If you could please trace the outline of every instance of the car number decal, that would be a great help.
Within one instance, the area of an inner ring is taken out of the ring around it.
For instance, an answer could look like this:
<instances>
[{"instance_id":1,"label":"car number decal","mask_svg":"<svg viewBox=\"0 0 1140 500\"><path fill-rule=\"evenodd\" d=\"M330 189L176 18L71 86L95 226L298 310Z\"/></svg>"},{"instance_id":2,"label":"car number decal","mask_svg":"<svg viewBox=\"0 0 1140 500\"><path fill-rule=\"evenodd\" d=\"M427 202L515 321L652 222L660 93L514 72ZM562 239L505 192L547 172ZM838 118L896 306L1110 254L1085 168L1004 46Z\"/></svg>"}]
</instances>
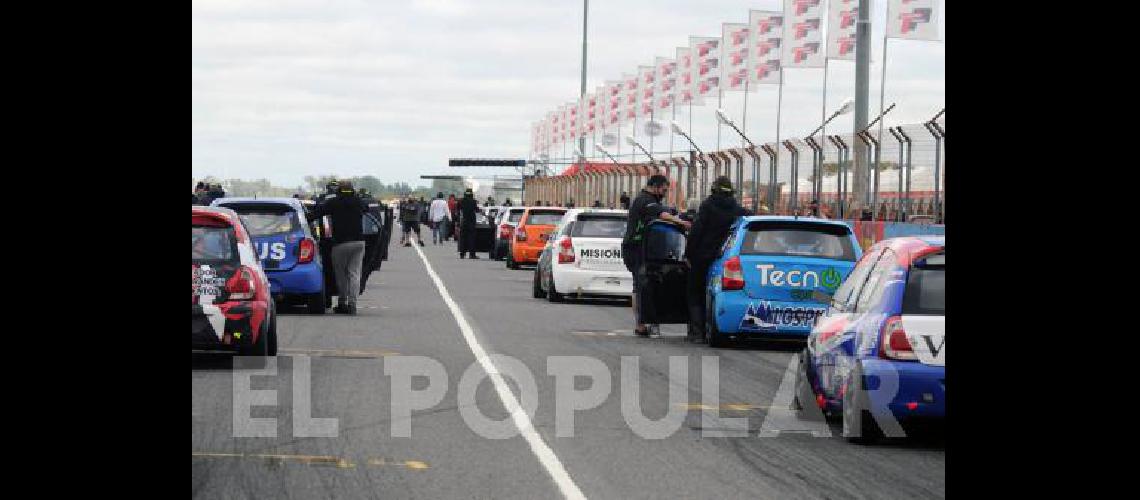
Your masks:
<instances>
[{"instance_id":1,"label":"car number decal","mask_svg":"<svg viewBox=\"0 0 1140 500\"><path fill-rule=\"evenodd\" d=\"M279 242L271 243L273 244L262 242L264 243L258 243L258 256L259 260L265 260L268 253L268 258L272 260L283 260L285 257L285 243Z\"/></svg>"}]
</instances>

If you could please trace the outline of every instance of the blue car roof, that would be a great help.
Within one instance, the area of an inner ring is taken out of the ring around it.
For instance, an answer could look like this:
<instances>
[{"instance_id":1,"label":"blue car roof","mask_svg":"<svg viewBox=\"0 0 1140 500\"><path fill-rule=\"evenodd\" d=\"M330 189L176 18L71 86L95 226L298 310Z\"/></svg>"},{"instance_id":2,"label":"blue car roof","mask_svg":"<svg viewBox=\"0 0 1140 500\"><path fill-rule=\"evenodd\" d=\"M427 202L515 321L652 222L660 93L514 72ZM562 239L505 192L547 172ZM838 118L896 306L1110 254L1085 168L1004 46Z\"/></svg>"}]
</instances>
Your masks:
<instances>
[{"instance_id":1,"label":"blue car roof","mask_svg":"<svg viewBox=\"0 0 1140 500\"><path fill-rule=\"evenodd\" d=\"M835 220L801 216L797 217L793 216L756 215L752 216L743 216L744 222L761 221L801 222L816 224L822 224L849 227L844 221L839 221Z\"/></svg>"}]
</instances>

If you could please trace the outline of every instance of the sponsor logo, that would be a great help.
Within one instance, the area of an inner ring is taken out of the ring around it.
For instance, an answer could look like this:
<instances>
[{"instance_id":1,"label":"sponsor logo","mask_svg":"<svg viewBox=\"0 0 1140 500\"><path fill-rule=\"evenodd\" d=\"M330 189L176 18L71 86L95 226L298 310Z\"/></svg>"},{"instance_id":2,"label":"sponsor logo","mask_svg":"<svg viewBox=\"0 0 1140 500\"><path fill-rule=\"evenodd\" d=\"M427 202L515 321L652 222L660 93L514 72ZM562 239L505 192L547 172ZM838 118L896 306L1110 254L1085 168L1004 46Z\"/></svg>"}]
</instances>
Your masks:
<instances>
[{"instance_id":1,"label":"sponsor logo","mask_svg":"<svg viewBox=\"0 0 1140 500\"><path fill-rule=\"evenodd\" d=\"M257 243L259 261L260 260L265 260L267 257L273 260L283 260L285 257L285 244L281 242L277 242L275 243Z\"/></svg>"},{"instance_id":2,"label":"sponsor logo","mask_svg":"<svg viewBox=\"0 0 1140 500\"><path fill-rule=\"evenodd\" d=\"M740 322L739 329L743 331L774 332L781 328L796 327L813 327L821 316L826 312L826 308L816 307L803 307L795 306L785 307L772 305L770 301L761 301L757 303L750 303Z\"/></svg>"},{"instance_id":3,"label":"sponsor logo","mask_svg":"<svg viewBox=\"0 0 1140 500\"><path fill-rule=\"evenodd\" d=\"M927 8L915 8L912 12L906 13L902 13L899 18L901 22L901 33L906 34L916 30L919 24L929 23L933 9Z\"/></svg>"},{"instance_id":4,"label":"sponsor logo","mask_svg":"<svg viewBox=\"0 0 1140 500\"><path fill-rule=\"evenodd\" d=\"M620 249L584 248L580 250L580 257L584 259L621 259L622 257Z\"/></svg>"},{"instance_id":5,"label":"sponsor logo","mask_svg":"<svg viewBox=\"0 0 1140 500\"><path fill-rule=\"evenodd\" d=\"M216 270L207 265L199 267L192 267L192 295L221 296L226 280L218 276Z\"/></svg>"},{"instance_id":6,"label":"sponsor logo","mask_svg":"<svg viewBox=\"0 0 1140 500\"><path fill-rule=\"evenodd\" d=\"M775 270L775 264L758 264L757 269L761 272L760 286L788 286L807 289L813 289L822 286L827 289L832 290L838 287L842 280L840 273L831 266L820 273L813 271L790 270L792 271Z\"/></svg>"}]
</instances>

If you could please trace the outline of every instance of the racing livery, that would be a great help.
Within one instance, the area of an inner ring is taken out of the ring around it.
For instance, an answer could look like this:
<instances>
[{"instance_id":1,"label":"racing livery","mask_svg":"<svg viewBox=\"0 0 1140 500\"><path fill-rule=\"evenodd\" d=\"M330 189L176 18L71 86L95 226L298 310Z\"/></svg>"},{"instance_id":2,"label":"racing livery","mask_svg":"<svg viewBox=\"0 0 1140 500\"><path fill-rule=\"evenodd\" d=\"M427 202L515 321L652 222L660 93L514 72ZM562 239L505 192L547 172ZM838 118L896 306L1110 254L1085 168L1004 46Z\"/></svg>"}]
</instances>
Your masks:
<instances>
[{"instance_id":1,"label":"racing livery","mask_svg":"<svg viewBox=\"0 0 1140 500\"><path fill-rule=\"evenodd\" d=\"M870 248L831 300L826 314L810 334L806 347L800 355L795 405L802 411L805 405L813 404L828 413L842 412L844 435L851 441L868 442L894 430L880 427L879 419L870 414L888 411L899 424L923 420L939 420L945 418L945 239L942 235L895 238L881 241ZM868 380L878 380L872 388Z\"/></svg>"},{"instance_id":2,"label":"racing livery","mask_svg":"<svg viewBox=\"0 0 1140 500\"><path fill-rule=\"evenodd\" d=\"M729 340L756 338L791 340L803 340L826 310L827 298L838 288L861 254L860 247L849 226L841 222L813 218L772 216L741 217L731 228L718 258L710 267L706 299L707 313L705 334L711 346L718 346Z\"/></svg>"},{"instance_id":3,"label":"racing livery","mask_svg":"<svg viewBox=\"0 0 1140 500\"><path fill-rule=\"evenodd\" d=\"M535 299L544 297L553 302L561 301L566 295L580 296L606 296L627 297L632 295L633 277L622 262L621 243L627 219L627 211L618 209L591 209L571 209L566 212L540 255L535 270L533 292Z\"/></svg>"},{"instance_id":4,"label":"racing livery","mask_svg":"<svg viewBox=\"0 0 1140 500\"><path fill-rule=\"evenodd\" d=\"M265 357L276 355L276 329L275 312L269 292L269 282L259 264L249 237L237 214L228 209L195 206L192 215L192 349L236 351L240 354Z\"/></svg>"}]
</instances>

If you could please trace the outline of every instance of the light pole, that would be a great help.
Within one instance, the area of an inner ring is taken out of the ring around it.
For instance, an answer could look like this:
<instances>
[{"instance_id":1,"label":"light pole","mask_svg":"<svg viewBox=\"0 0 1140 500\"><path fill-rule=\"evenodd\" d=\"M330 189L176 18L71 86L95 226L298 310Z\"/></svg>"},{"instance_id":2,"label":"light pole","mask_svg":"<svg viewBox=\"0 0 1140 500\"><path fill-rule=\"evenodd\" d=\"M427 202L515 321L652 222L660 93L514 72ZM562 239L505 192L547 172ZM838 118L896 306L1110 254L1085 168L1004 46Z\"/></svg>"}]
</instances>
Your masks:
<instances>
[{"instance_id":1,"label":"light pole","mask_svg":"<svg viewBox=\"0 0 1140 500\"><path fill-rule=\"evenodd\" d=\"M841 115L846 114L851 112L853 108L853 100L849 98L843 102L839 108L816 129L806 136L808 137L812 137L823 129L831 121L835 118Z\"/></svg>"},{"instance_id":2,"label":"light pole","mask_svg":"<svg viewBox=\"0 0 1140 500\"><path fill-rule=\"evenodd\" d=\"M618 164L618 160L605 148L599 144L595 146L596 150L601 153L608 157L613 163Z\"/></svg>"},{"instance_id":3,"label":"light pole","mask_svg":"<svg viewBox=\"0 0 1140 500\"><path fill-rule=\"evenodd\" d=\"M655 161L653 157L640 143L635 140L633 136L626 136L625 140L629 145L638 147L649 159L651 163Z\"/></svg>"},{"instance_id":4,"label":"light pole","mask_svg":"<svg viewBox=\"0 0 1140 500\"><path fill-rule=\"evenodd\" d=\"M717 117L720 123L730 126L734 130L752 147L755 148L755 144L749 139L746 136L727 115L723 109L717 109L716 112Z\"/></svg>"},{"instance_id":5,"label":"light pole","mask_svg":"<svg viewBox=\"0 0 1140 500\"><path fill-rule=\"evenodd\" d=\"M707 175L707 164L704 159L704 153L695 143L688 134L686 134L678 122L674 120L671 124L672 131L677 134L682 135L698 153L694 158L701 163L701 191L698 196L703 196L703 190L705 183L705 179Z\"/></svg>"}]
</instances>

